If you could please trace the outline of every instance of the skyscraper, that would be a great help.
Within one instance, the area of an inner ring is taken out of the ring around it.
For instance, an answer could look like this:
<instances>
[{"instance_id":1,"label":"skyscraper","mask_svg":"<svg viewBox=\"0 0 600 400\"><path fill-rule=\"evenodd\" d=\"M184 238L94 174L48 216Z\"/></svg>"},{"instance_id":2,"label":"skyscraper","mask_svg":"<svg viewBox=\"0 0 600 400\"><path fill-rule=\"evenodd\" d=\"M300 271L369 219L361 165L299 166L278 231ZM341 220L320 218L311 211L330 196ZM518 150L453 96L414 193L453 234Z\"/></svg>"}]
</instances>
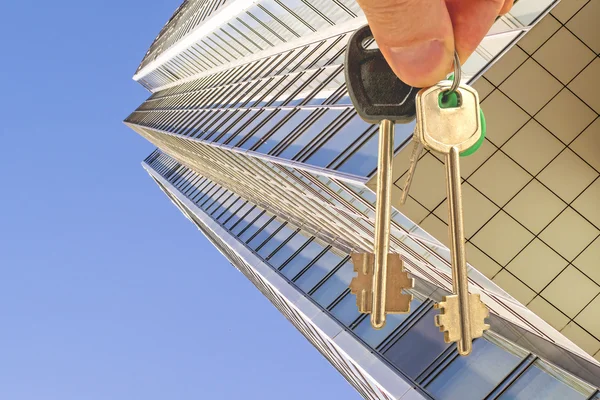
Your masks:
<instances>
[{"instance_id":1,"label":"skyscraper","mask_svg":"<svg viewBox=\"0 0 600 400\"><path fill-rule=\"evenodd\" d=\"M600 381L600 364L593 357L600 328L597 321L600 287L587 251L600 234L594 212L584 194L599 182L596 161L584 144L577 147L555 133L540 134L546 123L536 116L568 90L592 112L573 140L597 119L596 98L582 100L576 77L598 67L597 53L583 43L594 39L571 23L581 13L598 11L577 9L571 4L554 9L558 17L548 14L557 2L525 0L517 2L510 14L499 19L476 52L462 67L467 80L479 89L490 125L487 146L463 162L470 286L472 292L479 293L492 312L490 332L475 342L472 356L458 357L454 345L447 345L433 322L433 304L452 289L443 213L445 188L442 164L432 153L423 154L408 205L393 210L391 249L401 255L416 284L410 315L391 315L385 329L373 331L364 315L360 315L347 285L354 274L349 254L353 251L368 251L373 248L374 194L371 188L376 175L376 126L365 123L356 114L346 92L342 63L349 34L367 22L354 0L185 1L157 36L133 78L153 93L126 121L127 125L159 147L142 164L161 189L210 240L277 307L365 398L424 399L540 398L575 399L595 398ZM572 54L580 70L554 67L553 49L542 51L548 42L558 47L571 39L570 34L588 50ZM394 172L400 180L407 166L405 155L414 124L396 126ZM547 209L553 204L540 196L540 185L561 200L550 221L536 209L526 213L527 201L535 201L538 209ZM582 161L586 165L565 178L560 156ZM564 101L546 112L548 120L571 103ZM539 151L528 151L547 135L557 140L554 147L542 141ZM541 69L559 83L538 83ZM535 139L516 140L526 129L534 130ZM585 294L566 294L573 283ZM524 93L530 75L534 90ZM567 320L561 327L555 312ZM513 282L527 286L532 295ZM579 183L583 170L586 186ZM560 27L547 28L554 20Z\"/></svg>"}]
</instances>

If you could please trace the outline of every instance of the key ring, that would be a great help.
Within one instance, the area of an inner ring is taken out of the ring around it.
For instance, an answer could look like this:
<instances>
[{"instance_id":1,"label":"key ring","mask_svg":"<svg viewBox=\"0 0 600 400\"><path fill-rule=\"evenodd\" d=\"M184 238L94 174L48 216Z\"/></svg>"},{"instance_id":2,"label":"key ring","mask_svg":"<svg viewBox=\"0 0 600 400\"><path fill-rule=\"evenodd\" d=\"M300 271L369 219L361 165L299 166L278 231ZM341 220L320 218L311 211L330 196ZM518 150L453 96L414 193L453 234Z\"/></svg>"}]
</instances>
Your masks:
<instances>
[{"instance_id":1,"label":"key ring","mask_svg":"<svg viewBox=\"0 0 600 400\"><path fill-rule=\"evenodd\" d=\"M454 93L458 88L460 84L462 77L461 75L462 73L460 61L458 54L455 49L454 54L454 78L452 84L452 85L448 91L448 94Z\"/></svg>"}]
</instances>

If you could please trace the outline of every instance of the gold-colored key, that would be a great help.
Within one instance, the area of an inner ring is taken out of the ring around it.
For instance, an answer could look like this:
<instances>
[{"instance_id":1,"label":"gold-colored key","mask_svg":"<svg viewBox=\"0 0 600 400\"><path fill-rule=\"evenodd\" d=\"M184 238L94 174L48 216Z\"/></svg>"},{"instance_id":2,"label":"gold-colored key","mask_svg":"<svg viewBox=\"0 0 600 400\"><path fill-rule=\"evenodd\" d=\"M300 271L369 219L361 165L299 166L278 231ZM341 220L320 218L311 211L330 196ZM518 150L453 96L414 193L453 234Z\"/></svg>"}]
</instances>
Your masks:
<instances>
[{"instance_id":1,"label":"gold-colored key","mask_svg":"<svg viewBox=\"0 0 600 400\"><path fill-rule=\"evenodd\" d=\"M413 287L413 281L402 268L403 264L398 254L390 254L390 231L393 151L394 147L394 123L411 123L415 117L415 97L417 89L402 82L391 69L378 48L373 49L365 46L373 37L369 25L358 29L350 38L346 50L345 71L346 85L355 110L362 119L370 123L379 123L379 146L376 196L377 194L373 253L352 254L352 258L357 276L350 284L350 289L357 297L357 306L362 313L371 313L371 324L376 330L385 327L386 313L406 313L410 311L409 307L412 296L401 292Z\"/></svg>"},{"instance_id":2,"label":"gold-colored key","mask_svg":"<svg viewBox=\"0 0 600 400\"><path fill-rule=\"evenodd\" d=\"M414 288L414 282L403 269L403 263L399 255L390 253L389 248L391 210L392 169L393 151L394 123L389 120L382 120L380 124L376 208L374 244L374 253L356 253L351 255L357 275L350 283L351 292L357 296L357 305L361 313L371 313L371 324L374 329L382 329L385 325L386 313L409 313L412 294L401 294L404 289Z\"/></svg>"},{"instance_id":3,"label":"gold-colored key","mask_svg":"<svg viewBox=\"0 0 600 400\"><path fill-rule=\"evenodd\" d=\"M478 94L474 89L466 85L453 84L445 80L434 86L420 91L417 95L417 129L418 141L428 149L445 155L446 176L448 201L450 246L453 280L453 295L445 297L443 301L436 305L442 312L435 317L435 322L445 334L445 342L457 342L459 355L468 355L472 349L472 339L483 336L483 331L490 327L484 323L490 312L477 295L468 293L468 283L462 203L459 154L477 144L483 132L482 127ZM448 96L451 89L455 89L458 105L454 107L442 108L442 96Z\"/></svg>"}]
</instances>

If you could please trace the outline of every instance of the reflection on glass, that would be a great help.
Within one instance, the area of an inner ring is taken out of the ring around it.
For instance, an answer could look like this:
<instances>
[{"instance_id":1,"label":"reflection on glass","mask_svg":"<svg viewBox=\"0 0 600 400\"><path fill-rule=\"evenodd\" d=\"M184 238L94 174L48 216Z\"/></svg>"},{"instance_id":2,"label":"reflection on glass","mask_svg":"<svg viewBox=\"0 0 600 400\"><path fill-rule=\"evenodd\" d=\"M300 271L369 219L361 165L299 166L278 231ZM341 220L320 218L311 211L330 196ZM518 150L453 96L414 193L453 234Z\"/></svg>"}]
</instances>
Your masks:
<instances>
[{"instance_id":1,"label":"reflection on glass","mask_svg":"<svg viewBox=\"0 0 600 400\"><path fill-rule=\"evenodd\" d=\"M265 141L255 150L262 153L266 154L284 139L291 132L296 128L304 121L305 121L314 110L308 110L304 109L297 112L287 121L280 127Z\"/></svg>"},{"instance_id":2,"label":"reflection on glass","mask_svg":"<svg viewBox=\"0 0 600 400\"><path fill-rule=\"evenodd\" d=\"M279 110L273 117L262 126L249 138L239 147L245 149L249 149L252 147L267 133L278 123L286 116L289 114L290 110Z\"/></svg>"},{"instance_id":3,"label":"reflection on glass","mask_svg":"<svg viewBox=\"0 0 600 400\"><path fill-rule=\"evenodd\" d=\"M324 167L333 161L342 152L355 141L359 139L364 134L366 130L372 127L372 124L367 123L364 121L357 115L348 122L331 137L316 151L307 159L303 162L314 165Z\"/></svg>"},{"instance_id":4,"label":"reflection on glass","mask_svg":"<svg viewBox=\"0 0 600 400\"><path fill-rule=\"evenodd\" d=\"M328 307L343 291L347 289L352 278L356 275L353 269L353 265L351 262L347 262L334 274L325 281L311 296L319 304L324 307Z\"/></svg>"},{"instance_id":5,"label":"reflection on glass","mask_svg":"<svg viewBox=\"0 0 600 400\"><path fill-rule=\"evenodd\" d=\"M260 229L273 217L265 212L259 217L259 218L252 222L250 226L248 226L244 232L239 236L242 241L245 242L247 241Z\"/></svg>"},{"instance_id":6,"label":"reflection on glass","mask_svg":"<svg viewBox=\"0 0 600 400\"><path fill-rule=\"evenodd\" d=\"M439 311L431 309L384 353L384 357L410 377L414 379L442 353L449 345L444 342L443 335L433 322L434 316Z\"/></svg>"},{"instance_id":7,"label":"reflection on glass","mask_svg":"<svg viewBox=\"0 0 600 400\"><path fill-rule=\"evenodd\" d=\"M515 18L525 26L530 24L546 9L553 3L557 0L531 0L527 1L517 1L511 9L510 15Z\"/></svg>"},{"instance_id":8,"label":"reflection on glass","mask_svg":"<svg viewBox=\"0 0 600 400\"><path fill-rule=\"evenodd\" d=\"M264 211L260 209L255 207L249 212L241 218L238 222L231 230L232 233L237 236L241 231L257 217L258 217L261 212L263 212Z\"/></svg>"},{"instance_id":9,"label":"reflection on glass","mask_svg":"<svg viewBox=\"0 0 600 400\"><path fill-rule=\"evenodd\" d=\"M287 225L282 228L271 238L258 250L258 254L264 258L268 257L271 253L293 234L295 232L290 226L289 228ZM260 245L258 241L256 241L257 246ZM250 243L253 244L254 240Z\"/></svg>"},{"instance_id":10,"label":"reflection on glass","mask_svg":"<svg viewBox=\"0 0 600 400\"><path fill-rule=\"evenodd\" d=\"M232 146L236 146L248 133L265 120L268 116L272 115L273 111L265 110L261 110L250 123L246 126L240 124L238 129L236 126L237 132L232 134L233 138L228 144Z\"/></svg>"},{"instance_id":11,"label":"reflection on glass","mask_svg":"<svg viewBox=\"0 0 600 400\"><path fill-rule=\"evenodd\" d=\"M376 132L375 134L341 165L335 169L341 172L367 177L376 167L377 163L378 139L378 135Z\"/></svg>"},{"instance_id":12,"label":"reflection on glass","mask_svg":"<svg viewBox=\"0 0 600 400\"><path fill-rule=\"evenodd\" d=\"M256 248L261 244L270 236L281 226L281 222L274 219L268 223L248 244L252 248Z\"/></svg>"},{"instance_id":13,"label":"reflection on glass","mask_svg":"<svg viewBox=\"0 0 600 400\"><path fill-rule=\"evenodd\" d=\"M371 326L370 318L366 318L354 329L354 333L358 335L363 340L372 347L375 348L393 332L401 323L407 319L410 314L416 310L421 303L421 301L414 298L410 305L410 309L411 313L405 314L388 314L386 317L386 324L383 329L377 330Z\"/></svg>"},{"instance_id":14,"label":"reflection on glass","mask_svg":"<svg viewBox=\"0 0 600 400\"><path fill-rule=\"evenodd\" d=\"M292 279L305 267L312 261L323 251L324 247L317 242L313 241L292 259L282 270L283 275L290 279Z\"/></svg>"},{"instance_id":15,"label":"reflection on glass","mask_svg":"<svg viewBox=\"0 0 600 400\"><path fill-rule=\"evenodd\" d=\"M316 121L307 129L290 145L280 154L278 156L283 158L290 159L303 149L307 144L324 131L326 127L338 117L339 117L343 110L333 109L328 110Z\"/></svg>"},{"instance_id":16,"label":"reflection on glass","mask_svg":"<svg viewBox=\"0 0 600 400\"><path fill-rule=\"evenodd\" d=\"M444 400L478 400L484 398L510 371L514 369L522 359L484 339L480 339L473 342L473 352L467 357L459 356L449 365L426 387L427 391L437 399Z\"/></svg>"},{"instance_id":17,"label":"reflection on glass","mask_svg":"<svg viewBox=\"0 0 600 400\"><path fill-rule=\"evenodd\" d=\"M498 398L503 400L582 400L587 398L591 395L592 391L588 386L584 387L573 378L563 373L562 374L545 363L538 361L532 366L505 392Z\"/></svg>"},{"instance_id":18,"label":"reflection on glass","mask_svg":"<svg viewBox=\"0 0 600 400\"><path fill-rule=\"evenodd\" d=\"M331 312L336 318L346 326L348 326L360 316L356 303L356 296L350 293L348 293L340 302L335 305Z\"/></svg>"},{"instance_id":19,"label":"reflection on glass","mask_svg":"<svg viewBox=\"0 0 600 400\"><path fill-rule=\"evenodd\" d=\"M296 285L305 292L308 292L341 262L342 258L330 250L322 256L306 271L295 281Z\"/></svg>"},{"instance_id":20,"label":"reflection on glass","mask_svg":"<svg viewBox=\"0 0 600 400\"><path fill-rule=\"evenodd\" d=\"M310 239L299 232L291 239L269 259L269 262L273 267L278 268L286 261L300 248Z\"/></svg>"}]
</instances>

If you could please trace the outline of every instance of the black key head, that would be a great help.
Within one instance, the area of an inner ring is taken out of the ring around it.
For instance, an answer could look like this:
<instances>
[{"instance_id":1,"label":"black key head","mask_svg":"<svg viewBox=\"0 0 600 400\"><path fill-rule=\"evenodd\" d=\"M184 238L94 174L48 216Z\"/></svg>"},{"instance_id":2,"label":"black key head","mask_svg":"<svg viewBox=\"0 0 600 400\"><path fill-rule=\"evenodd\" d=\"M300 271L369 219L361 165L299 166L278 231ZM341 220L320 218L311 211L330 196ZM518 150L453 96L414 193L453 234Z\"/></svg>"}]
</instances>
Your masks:
<instances>
[{"instance_id":1,"label":"black key head","mask_svg":"<svg viewBox=\"0 0 600 400\"><path fill-rule=\"evenodd\" d=\"M391 120L400 123L409 123L415 118L416 111L415 98L419 89L406 84L397 77L390 67L379 49L366 49L364 43L368 40L373 38L370 27L366 25L355 32L349 40L346 53L345 68L346 83L351 100L357 112L362 119L371 123L377 123L385 119Z\"/></svg>"}]
</instances>

